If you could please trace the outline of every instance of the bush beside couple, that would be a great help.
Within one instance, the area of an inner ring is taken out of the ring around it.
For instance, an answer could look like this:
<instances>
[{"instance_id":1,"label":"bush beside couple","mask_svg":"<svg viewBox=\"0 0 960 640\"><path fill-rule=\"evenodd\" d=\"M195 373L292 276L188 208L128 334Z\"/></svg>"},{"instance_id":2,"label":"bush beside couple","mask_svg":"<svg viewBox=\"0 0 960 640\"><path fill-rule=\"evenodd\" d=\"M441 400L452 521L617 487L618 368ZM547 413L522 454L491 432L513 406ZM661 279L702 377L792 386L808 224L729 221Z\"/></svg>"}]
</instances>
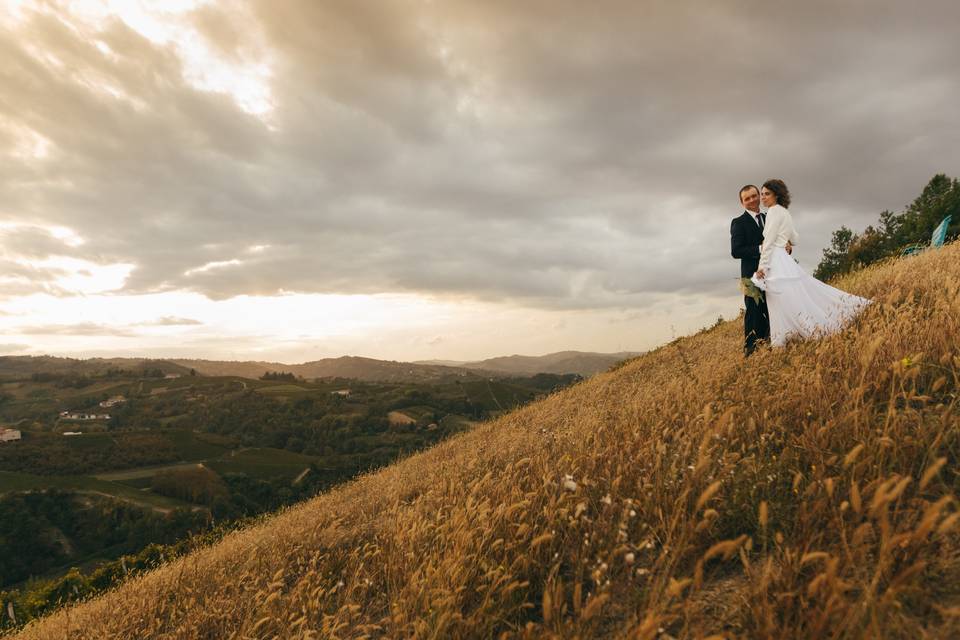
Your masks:
<instances>
[{"instance_id":1,"label":"bush beside couple","mask_svg":"<svg viewBox=\"0 0 960 640\"><path fill-rule=\"evenodd\" d=\"M745 356L751 355L763 341L768 341L772 347L782 347L788 339L818 337L838 331L872 301L849 294L826 284L807 274L791 256L793 245L797 244L798 237L789 208L791 200L789 191L782 180L770 179L760 188L750 184L740 189L740 200L745 212L731 222L731 254L741 261L741 278L747 278L761 293L755 296L745 295L744 342ZM761 212L761 203L767 212Z\"/></svg>"}]
</instances>

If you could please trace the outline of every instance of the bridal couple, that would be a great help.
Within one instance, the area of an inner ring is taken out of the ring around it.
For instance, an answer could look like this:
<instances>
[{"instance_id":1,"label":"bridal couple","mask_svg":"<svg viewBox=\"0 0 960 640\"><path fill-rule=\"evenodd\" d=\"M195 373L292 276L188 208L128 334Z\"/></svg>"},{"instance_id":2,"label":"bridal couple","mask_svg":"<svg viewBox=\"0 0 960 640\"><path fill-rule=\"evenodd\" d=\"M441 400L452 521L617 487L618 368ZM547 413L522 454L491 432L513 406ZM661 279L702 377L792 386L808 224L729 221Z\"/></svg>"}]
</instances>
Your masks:
<instances>
[{"instance_id":1,"label":"bridal couple","mask_svg":"<svg viewBox=\"0 0 960 640\"><path fill-rule=\"evenodd\" d=\"M751 185L744 186L739 193L744 212L731 222L731 254L741 261L741 278L747 278L763 293L758 296L745 295L744 345L745 355L750 356L763 340L775 347L783 346L787 339L818 337L837 331L872 301L843 292L820 281L805 272L791 256L793 246L799 241L789 209L790 194L783 180L772 179L765 182L761 188ZM767 212L761 212L761 203Z\"/></svg>"}]
</instances>

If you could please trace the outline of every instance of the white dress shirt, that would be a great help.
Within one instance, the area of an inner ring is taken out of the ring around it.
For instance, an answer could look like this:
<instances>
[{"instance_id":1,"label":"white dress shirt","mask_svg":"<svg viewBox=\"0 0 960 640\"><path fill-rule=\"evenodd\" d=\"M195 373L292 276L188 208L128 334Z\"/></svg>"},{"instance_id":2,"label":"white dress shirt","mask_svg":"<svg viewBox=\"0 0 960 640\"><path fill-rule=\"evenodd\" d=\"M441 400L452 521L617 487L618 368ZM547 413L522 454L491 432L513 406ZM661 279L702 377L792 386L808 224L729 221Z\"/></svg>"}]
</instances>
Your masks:
<instances>
[{"instance_id":1,"label":"white dress shirt","mask_svg":"<svg viewBox=\"0 0 960 640\"><path fill-rule=\"evenodd\" d=\"M761 246L761 255L758 269L765 272L769 269L773 250L777 247L785 248L788 243L796 245L798 241L798 235L794 227L790 212L783 206L776 204L768 210L764 227L764 240Z\"/></svg>"}]
</instances>

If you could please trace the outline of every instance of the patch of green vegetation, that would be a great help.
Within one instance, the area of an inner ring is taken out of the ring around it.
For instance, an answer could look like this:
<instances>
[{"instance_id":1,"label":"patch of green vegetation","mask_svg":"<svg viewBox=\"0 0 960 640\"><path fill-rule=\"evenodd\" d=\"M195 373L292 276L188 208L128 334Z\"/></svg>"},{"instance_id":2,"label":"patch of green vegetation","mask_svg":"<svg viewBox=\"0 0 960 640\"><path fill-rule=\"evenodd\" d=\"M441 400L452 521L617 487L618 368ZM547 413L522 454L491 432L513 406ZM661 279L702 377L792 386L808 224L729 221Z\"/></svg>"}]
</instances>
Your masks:
<instances>
[{"instance_id":1,"label":"patch of green vegetation","mask_svg":"<svg viewBox=\"0 0 960 640\"><path fill-rule=\"evenodd\" d=\"M439 424L454 431L468 429L474 422L467 417L455 414L448 414L442 418Z\"/></svg>"},{"instance_id":2,"label":"patch of green vegetation","mask_svg":"<svg viewBox=\"0 0 960 640\"><path fill-rule=\"evenodd\" d=\"M161 432L163 436L174 444L181 460L188 461L197 461L219 456L225 453L235 443L232 439L216 434L200 433L189 430L179 429Z\"/></svg>"},{"instance_id":3,"label":"patch of green vegetation","mask_svg":"<svg viewBox=\"0 0 960 640\"><path fill-rule=\"evenodd\" d=\"M267 394L281 394L300 393L310 391L309 389L301 386L290 384L284 384L280 385L275 385L256 388L256 392Z\"/></svg>"},{"instance_id":4,"label":"patch of green vegetation","mask_svg":"<svg viewBox=\"0 0 960 640\"><path fill-rule=\"evenodd\" d=\"M413 406L405 407L398 410L403 414L407 415L415 420L419 420L427 416L431 416L436 412L435 408L422 405Z\"/></svg>"},{"instance_id":5,"label":"patch of green vegetation","mask_svg":"<svg viewBox=\"0 0 960 640\"><path fill-rule=\"evenodd\" d=\"M140 490L150 489L153 481L153 475L147 475L149 476L144 476L120 480L116 480L110 481L116 484L120 484Z\"/></svg>"},{"instance_id":6,"label":"patch of green vegetation","mask_svg":"<svg viewBox=\"0 0 960 640\"><path fill-rule=\"evenodd\" d=\"M116 441L116 437L112 434L104 432L97 432L93 433L84 431L86 424L71 425L71 429L82 432L81 436L57 436L58 442L67 448L76 451L92 449L98 449L109 446Z\"/></svg>"},{"instance_id":7,"label":"patch of green vegetation","mask_svg":"<svg viewBox=\"0 0 960 640\"><path fill-rule=\"evenodd\" d=\"M242 473L254 478L262 479L281 478L294 478L312 463L316 462L317 458L279 449L267 448L250 448L213 460L208 460L205 465L221 474L234 473Z\"/></svg>"},{"instance_id":8,"label":"patch of green vegetation","mask_svg":"<svg viewBox=\"0 0 960 640\"><path fill-rule=\"evenodd\" d=\"M536 392L528 388L495 380L480 379L467 382L462 385L470 402L487 411L500 412L512 409L531 400L536 396Z\"/></svg>"},{"instance_id":9,"label":"patch of green vegetation","mask_svg":"<svg viewBox=\"0 0 960 640\"><path fill-rule=\"evenodd\" d=\"M30 491L52 489L70 490L80 492L89 492L108 495L116 498L133 502L144 506L165 509L188 508L192 506L185 502L139 490L128 485L101 480L87 476L42 476L23 473L0 471L0 493L15 491Z\"/></svg>"}]
</instances>

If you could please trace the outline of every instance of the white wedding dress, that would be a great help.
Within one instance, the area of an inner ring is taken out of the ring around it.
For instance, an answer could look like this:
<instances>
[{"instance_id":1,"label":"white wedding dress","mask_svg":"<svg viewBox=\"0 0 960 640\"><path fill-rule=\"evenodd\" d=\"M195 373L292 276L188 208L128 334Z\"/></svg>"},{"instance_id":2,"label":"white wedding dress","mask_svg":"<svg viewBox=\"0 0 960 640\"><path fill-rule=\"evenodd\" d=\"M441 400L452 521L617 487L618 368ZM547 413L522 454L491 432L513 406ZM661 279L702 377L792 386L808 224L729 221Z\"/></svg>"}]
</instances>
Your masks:
<instances>
[{"instance_id":1,"label":"white wedding dress","mask_svg":"<svg viewBox=\"0 0 960 640\"><path fill-rule=\"evenodd\" d=\"M787 241L796 246L798 238L789 210L779 205L775 205L768 210L763 231L764 235L759 266L766 276L762 279L754 275L752 280L765 294L770 323L770 340L773 347L783 346L787 339L794 337L805 338L818 337L838 331L872 301L842 291L826 284L807 274L785 250Z\"/></svg>"}]
</instances>

